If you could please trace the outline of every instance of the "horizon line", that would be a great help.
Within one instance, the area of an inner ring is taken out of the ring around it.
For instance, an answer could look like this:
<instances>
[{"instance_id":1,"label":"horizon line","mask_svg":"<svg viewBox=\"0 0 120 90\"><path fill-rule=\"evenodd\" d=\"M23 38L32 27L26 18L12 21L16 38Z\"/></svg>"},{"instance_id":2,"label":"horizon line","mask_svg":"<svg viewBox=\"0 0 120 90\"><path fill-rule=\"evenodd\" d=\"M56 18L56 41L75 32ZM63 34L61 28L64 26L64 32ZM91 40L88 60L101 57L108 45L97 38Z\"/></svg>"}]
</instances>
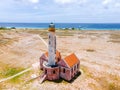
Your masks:
<instances>
[{"instance_id":1,"label":"horizon line","mask_svg":"<svg viewBox=\"0 0 120 90\"><path fill-rule=\"evenodd\" d=\"M65 24L63 23L67 24L65 23L72 24L77 23L75 24L79 23L84 24L120 24L120 22L82 22L84 23L80 22L52 22L54 23L56 23L61 24L59 23L63 24L61 23ZM37 24L42 23L51 23L51 22L0 22L1 23L19 23L17 24L22 23L37 23L35 24L39 23Z\"/></svg>"}]
</instances>

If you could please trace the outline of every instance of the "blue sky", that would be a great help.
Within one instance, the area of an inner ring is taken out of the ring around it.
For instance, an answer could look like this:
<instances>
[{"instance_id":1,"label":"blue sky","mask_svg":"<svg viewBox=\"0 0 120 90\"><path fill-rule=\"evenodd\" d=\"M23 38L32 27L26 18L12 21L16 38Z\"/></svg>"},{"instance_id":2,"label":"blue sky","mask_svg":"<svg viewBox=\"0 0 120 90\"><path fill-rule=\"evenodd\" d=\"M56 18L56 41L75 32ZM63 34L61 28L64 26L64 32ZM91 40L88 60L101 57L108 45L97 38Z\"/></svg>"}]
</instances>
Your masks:
<instances>
[{"instance_id":1,"label":"blue sky","mask_svg":"<svg viewBox=\"0 0 120 90\"><path fill-rule=\"evenodd\" d=\"M0 22L37 22L35 23L44 22L54 22L75 23L120 23L120 0L0 0Z\"/></svg>"}]
</instances>

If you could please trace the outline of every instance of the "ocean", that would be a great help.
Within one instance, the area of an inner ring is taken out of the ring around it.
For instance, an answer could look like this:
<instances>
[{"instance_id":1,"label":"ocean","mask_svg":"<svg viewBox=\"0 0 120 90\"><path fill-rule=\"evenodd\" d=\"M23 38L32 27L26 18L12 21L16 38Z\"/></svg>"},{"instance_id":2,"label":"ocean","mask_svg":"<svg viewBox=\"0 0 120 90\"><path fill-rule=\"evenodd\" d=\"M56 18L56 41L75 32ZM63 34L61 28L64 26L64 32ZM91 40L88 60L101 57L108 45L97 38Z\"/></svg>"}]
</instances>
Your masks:
<instances>
[{"instance_id":1,"label":"ocean","mask_svg":"<svg viewBox=\"0 0 120 90\"><path fill-rule=\"evenodd\" d=\"M69 28L68 29L74 28L80 30L120 30L120 23L55 23L55 27L61 29ZM0 27L5 27L9 28L13 27L18 28L25 28L40 29L44 29L42 28L47 29L49 25L49 23L0 23Z\"/></svg>"}]
</instances>

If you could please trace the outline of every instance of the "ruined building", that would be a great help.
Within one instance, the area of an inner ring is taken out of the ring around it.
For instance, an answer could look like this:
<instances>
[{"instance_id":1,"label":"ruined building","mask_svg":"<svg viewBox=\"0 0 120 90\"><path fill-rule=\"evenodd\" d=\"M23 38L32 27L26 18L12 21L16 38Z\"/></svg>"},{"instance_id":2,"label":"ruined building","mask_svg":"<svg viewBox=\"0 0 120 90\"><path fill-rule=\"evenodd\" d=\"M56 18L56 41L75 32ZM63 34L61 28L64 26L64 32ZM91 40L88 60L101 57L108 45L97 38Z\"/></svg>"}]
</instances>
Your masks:
<instances>
[{"instance_id":1,"label":"ruined building","mask_svg":"<svg viewBox=\"0 0 120 90\"><path fill-rule=\"evenodd\" d=\"M60 52L57 50L56 49L56 41L55 26L52 22L49 26L48 41L48 52L44 53L40 58L40 69L43 70L43 75L41 76L45 81L45 79L50 80L57 80L61 78L62 78L68 81L72 80L79 71L80 65L80 61L74 53L71 54L63 59L61 56Z\"/></svg>"}]
</instances>

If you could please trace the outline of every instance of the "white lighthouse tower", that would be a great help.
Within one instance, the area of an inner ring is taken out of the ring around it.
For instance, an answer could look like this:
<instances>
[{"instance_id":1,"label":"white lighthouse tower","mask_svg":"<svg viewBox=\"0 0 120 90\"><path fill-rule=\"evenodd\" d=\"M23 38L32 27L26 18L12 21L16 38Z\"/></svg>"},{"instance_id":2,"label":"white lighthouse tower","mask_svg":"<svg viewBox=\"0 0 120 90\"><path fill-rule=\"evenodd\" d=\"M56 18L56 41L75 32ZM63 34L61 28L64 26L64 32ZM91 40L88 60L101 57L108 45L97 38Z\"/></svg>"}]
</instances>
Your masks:
<instances>
[{"instance_id":1,"label":"white lighthouse tower","mask_svg":"<svg viewBox=\"0 0 120 90\"><path fill-rule=\"evenodd\" d=\"M55 26L52 22L49 26L48 40L48 65L51 66L55 66L56 52L56 39L55 30Z\"/></svg>"}]
</instances>

